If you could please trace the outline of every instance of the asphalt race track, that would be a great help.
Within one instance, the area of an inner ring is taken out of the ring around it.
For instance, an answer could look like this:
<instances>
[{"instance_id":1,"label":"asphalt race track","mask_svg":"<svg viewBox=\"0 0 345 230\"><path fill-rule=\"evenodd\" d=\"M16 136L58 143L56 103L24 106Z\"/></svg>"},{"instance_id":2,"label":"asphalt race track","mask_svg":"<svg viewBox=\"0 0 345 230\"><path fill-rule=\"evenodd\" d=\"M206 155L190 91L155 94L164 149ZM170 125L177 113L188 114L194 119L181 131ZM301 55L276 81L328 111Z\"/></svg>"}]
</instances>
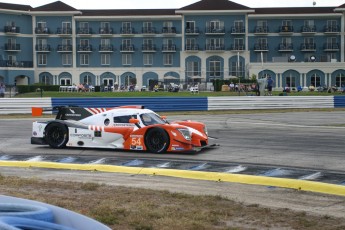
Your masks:
<instances>
[{"instance_id":1,"label":"asphalt race track","mask_svg":"<svg viewBox=\"0 0 345 230\"><path fill-rule=\"evenodd\" d=\"M60 150L30 144L31 124L34 119L0 119L0 143L1 155L25 155L29 156L46 155L52 155L71 156L86 155L100 157L125 157L139 158L143 157L167 159L211 161L245 164L271 165L280 167L284 166L341 172L345 173L344 163L345 149L344 141L345 137L345 111L337 111L335 112L311 112L244 114L204 115L193 115L169 116L168 120L190 119L202 121L207 124L209 136L216 138L212 142L220 144L218 148L202 151L196 154L155 154L114 150L76 149L64 149Z\"/></svg>"}]
</instances>

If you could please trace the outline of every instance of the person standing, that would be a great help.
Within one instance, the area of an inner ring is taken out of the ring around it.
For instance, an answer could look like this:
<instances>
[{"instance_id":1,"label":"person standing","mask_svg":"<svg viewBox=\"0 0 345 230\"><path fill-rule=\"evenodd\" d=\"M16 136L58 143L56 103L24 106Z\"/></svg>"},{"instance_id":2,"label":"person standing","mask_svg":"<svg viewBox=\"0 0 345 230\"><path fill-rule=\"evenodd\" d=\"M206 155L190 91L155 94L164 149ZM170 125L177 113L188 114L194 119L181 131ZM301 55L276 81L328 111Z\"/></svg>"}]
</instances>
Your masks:
<instances>
[{"instance_id":1,"label":"person standing","mask_svg":"<svg viewBox=\"0 0 345 230\"><path fill-rule=\"evenodd\" d=\"M270 75L269 77L268 75L267 84L267 88L269 97L270 96L272 96L272 90L274 81L273 80Z\"/></svg>"},{"instance_id":2,"label":"person standing","mask_svg":"<svg viewBox=\"0 0 345 230\"><path fill-rule=\"evenodd\" d=\"M5 95L5 87L4 83L1 82L0 85L0 96L2 99Z\"/></svg>"}]
</instances>

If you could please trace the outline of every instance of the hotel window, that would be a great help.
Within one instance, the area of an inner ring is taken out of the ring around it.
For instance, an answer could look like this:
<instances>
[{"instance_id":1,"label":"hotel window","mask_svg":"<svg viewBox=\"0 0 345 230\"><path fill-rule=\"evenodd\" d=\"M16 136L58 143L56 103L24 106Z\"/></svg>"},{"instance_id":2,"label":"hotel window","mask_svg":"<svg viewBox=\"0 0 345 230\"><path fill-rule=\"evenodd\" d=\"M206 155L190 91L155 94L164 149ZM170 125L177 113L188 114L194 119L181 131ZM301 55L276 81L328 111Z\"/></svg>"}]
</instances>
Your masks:
<instances>
[{"instance_id":1,"label":"hotel window","mask_svg":"<svg viewBox=\"0 0 345 230\"><path fill-rule=\"evenodd\" d=\"M186 24L186 32L189 33L194 33L195 27L195 21L187 21Z\"/></svg>"},{"instance_id":2,"label":"hotel window","mask_svg":"<svg viewBox=\"0 0 345 230\"><path fill-rule=\"evenodd\" d=\"M222 31L224 28L224 22L219 20L212 20L214 21L210 21L206 23L206 27L208 28L208 32L222 32Z\"/></svg>"},{"instance_id":3,"label":"hotel window","mask_svg":"<svg viewBox=\"0 0 345 230\"><path fill-rule=\"evenodd\" d=\"M71 85L71 79L69 78L61 78L60 81L60 85L64 86L68 86Z\"/></svg>"},{"instance_id":4,"label":"hotel window","mask_svg":"<svg viewBox=\"0 0 345 230\"><path fill-rule=\"evenodd\" d=\"M217 50L224 49L224 38L210 38L212 39L207 39L206 41L206 45L208 50Z\"/></svg>"},{"instance_id":5,"label":"hotel window","mask_svg":"<svg viewBox=\"0 0 345 230\"><path fill-rule=\"evenodd\" d=\"M89 75L85 75L83 79L83 83L85 83L89 85L93 84L92 83L92 77Z\"/></svg>"},{"instance_id":6,"label":"hotel window","mask_svg":"<svg viewBox=\"0 0 345 230\"><path fill-rule=\"evenodd\" d=\"M131 65L132 63L132 55L130 54L122 54L122 65Z\"/></svg>"},{"instance_id":7,"label":"hotel window","mask_svg":"<svg viewBox=\"0 0 345 230\"><path fill-rule=\"evenodd\" d=\"M244 50L244 39L242 38L235 38L234 41L234 50Z\"/></svg>"},{"instance_id":8,"label":"hotel window","mask_svg":"<svg viewBox=\"0 0 345 230\"><path fill-rule=\"evenodd\" d=\"M120 33L125 34L132 34L132 31L131 22L122 22L122 32Z\"/></svg>"},{"instance_id":9,"label":"hotel window","mask_svg":"<svg viewBox=\"0 0 345 230\"><path fill-rule=\"evenodd\" d=\"M62 65L72 65L72 55L70 54L62 54Z\"/></svg>"},{"instance_id":10,"label":"hotel window","mask_svg":"<svg viewBox=\"0 0 345 230\"><path fill-rule=\"evenodd\" d=\"M42 75L44 76L41 76L40 81L40 83L46 85L50 85L51 83L50 78L51 80L50 76L46 75Z\"/></svg>"},{"instance_id":11,"label":"hotel window","mask_svg":"<svg viewBox=\"0 0 345 230\"><path fill-rule=\"evenodd\" d=\"M321 79L319 75L317 74L313 74L311 77L311 85L315 87L317 87L321 86Z\"/></svg>"},{"instance_id":12,"label":"hotel window","mask_svg":"<svg viewBox=\"0 0 345 230\"><path fill-rule=\"evenodd\" d=\"M47 65L47 54L38 54L38 65Z\"/></svg>"},{"instance_id":13,"label":"hotel window","mask_svg":"<svg viewBox=\"0 0 345 230\"><path fill-rule=\"evenodd\" d=\"M195 38L187 38L186 41L186 50L195 50L196 44Z\"/></svg>"},{"instance_id":14,"label":"hotel window","mask_svg":"<svg viewBox=\"0 0 345 230\"><path fill-rule=\"evenodd\" d=\"M88 34L90 33L89 28L89 23L87 22L80 22L79 25L80 29L79 27L79 33L82 34Z\"/></svg>"},{"instance_id":15,"label":"hotel window","mask_svg":"<svg viewBox=\"0 0 345 230\"><path fill-rule=\"evenodd\" d=\"M163 57L163 64L166 65L172 65L173 63L173 55L171 54L164 54Z\"/></svg>"},{"instance_id":16,"label":"hotel window","mask_svg":"<svg viewBox=\"0 0 345 230\"><path fill-rule=\"evenodd\" d=\"M199 71L199 64L201 63L194 61L190 61L188 62L187 63L187 74L186 72L187 77L199 76L201 75Z\"/></svg>"},{"instance_id":17,"label":"hotel window","mask_svg":"<svg viewBox=\"0 0 345 230\"><path fill-rule=\"evenodd\" d=\"M152 22L143 22L143 33L154 33L153 29Z\"/></svg>"},{"instance_id":18,"label":"hotel window","mask_svg":"<svg viewBox=\"0 0 345 230\"><path fill-rule=\"evenodd\" d=\"M210 61L209 64L209 76L214 78L221 77L221 62L219 61Z\"/></svg>"},{"instance_id":19,"label":"hotel window","mask_svg":"<svg viewBox=\"0 0 345 230\"><path fill-rule=\"evenodd\" d=\"M61 33L64 34L71 34L72 30L71 32L71 22L62 22L62 29Z\"/></svg>"},{"instance_id":20,"label":"hotel window","mask_svg":"<svg viewBox=\"0 0 345 230\"><path fill-rule=\"evenodd\" d=\"M229 75L231 76L244 77L244 63L240 61L239 63L237 60L237 59L236 57L236 61L231 61L230 66L230 71Z\"/></svg>"},{"instance_id":21,"label":"hotel window","mask_svg":"<svg viewBox=\"0 0 345 230\"><path fill-rule=\"evenodd\" d=\"M101 54L101 65L110 65L110 54Z\"/></svg>"},{"instance_id":22,"label":"hotel window","mask_svg":"<svg viewBox=\"0 0 345 230\"><path fill-rule=\"evenodd\" d=\"M151 54L143 54L143 63L145 66L150 65L154 64L153 63L153 55Z\"/></svg>"},{"instance_id":23,"label":"hotel window","mask_svg":"<svg viewBox=\"0 0 345 230\"><path fill-rule=\"evenodd\" d=\"M344 73L338 73L340 74L336 75L336 85L337 87L341 87L345 85L345 77Z\"/></svg>"},{"instance_id":24,"label":"hotel window","mask_svg":"<svg viewBox=\"0 0 345 230\"><path fill-rule=\"evenodd\" d=\"M89 54L80 54L80 65L89 65Z\"/></svg>"},{"instance_id":25,"label":"hotel window","mask_svg":"<svg viewBox=\"0 0 345 230\"><path fill-rule=\"evenodd\" d=\"M286 77L286 86L291 87L289 88L296 87L296 78L294 75L293 77L291 73L290 75Z\"/></svg>"},{"instance_id":26,"label":"hotel window","mask_svg":"<svg viewBox=\"0 0 345 230\"><path fill-rule=\"evenodd\" d=\"M111 33L110 28L110 23L108 22L101 22L100 26L101 28L101 34L106 33L104 34L108 34Z\"/></svg>"}]
</instances>

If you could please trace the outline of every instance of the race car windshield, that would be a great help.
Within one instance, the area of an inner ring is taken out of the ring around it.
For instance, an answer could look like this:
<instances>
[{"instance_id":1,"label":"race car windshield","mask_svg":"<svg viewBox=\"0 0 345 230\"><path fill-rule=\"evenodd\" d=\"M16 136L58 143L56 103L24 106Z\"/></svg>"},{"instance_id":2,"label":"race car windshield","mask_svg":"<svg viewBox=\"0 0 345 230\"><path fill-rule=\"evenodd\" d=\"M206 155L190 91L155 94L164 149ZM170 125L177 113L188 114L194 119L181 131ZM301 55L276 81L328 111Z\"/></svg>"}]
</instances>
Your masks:
<instances>
[{"instance_id":1,"label":"race car windshield","mask_svg":"<svg viewBox=\"0 0 345 230\"><path fill-rule=\"evenodd\" d=\"M146 114L141 114L140 117L142 121L145 126L156 124L163 124L167 123L156 114L154 113L144 113Z\"/></svg>"}]
</instances>

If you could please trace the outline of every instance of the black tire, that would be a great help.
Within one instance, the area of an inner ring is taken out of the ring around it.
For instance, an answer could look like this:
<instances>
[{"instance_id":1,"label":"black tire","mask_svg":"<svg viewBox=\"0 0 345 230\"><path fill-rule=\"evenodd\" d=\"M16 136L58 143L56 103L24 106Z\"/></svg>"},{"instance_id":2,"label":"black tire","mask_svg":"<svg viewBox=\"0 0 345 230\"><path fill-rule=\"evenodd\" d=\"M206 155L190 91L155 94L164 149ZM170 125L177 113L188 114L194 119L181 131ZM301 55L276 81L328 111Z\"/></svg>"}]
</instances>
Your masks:
<instances>
[{"instance_id":1,"label":"black tire","mask_svg":"<svg viewBox=\"0 0 345 230\"><path fill-rule=\"evenodd\" d=\"M145 135L145 144L147 148L148 151L155 153L160 153L165 152L168 148L170 144L170 139L168 134L163 128L155 127L157 128L152 128L147 131Z\"/></svg>"},{"instance_id":2,"label":"black tire","mask_svg":"<svg viewBox=\"0 0 345 230\"><path fill-rule=\"evenodd\" d=\"M45 130L45 139L46 143L48 143L50 147L55 148L65 148L68 141L68 130L67 126L61 123L55 122L52 123L48 124L48 125Z\"/></svg>"}]
</instances>

